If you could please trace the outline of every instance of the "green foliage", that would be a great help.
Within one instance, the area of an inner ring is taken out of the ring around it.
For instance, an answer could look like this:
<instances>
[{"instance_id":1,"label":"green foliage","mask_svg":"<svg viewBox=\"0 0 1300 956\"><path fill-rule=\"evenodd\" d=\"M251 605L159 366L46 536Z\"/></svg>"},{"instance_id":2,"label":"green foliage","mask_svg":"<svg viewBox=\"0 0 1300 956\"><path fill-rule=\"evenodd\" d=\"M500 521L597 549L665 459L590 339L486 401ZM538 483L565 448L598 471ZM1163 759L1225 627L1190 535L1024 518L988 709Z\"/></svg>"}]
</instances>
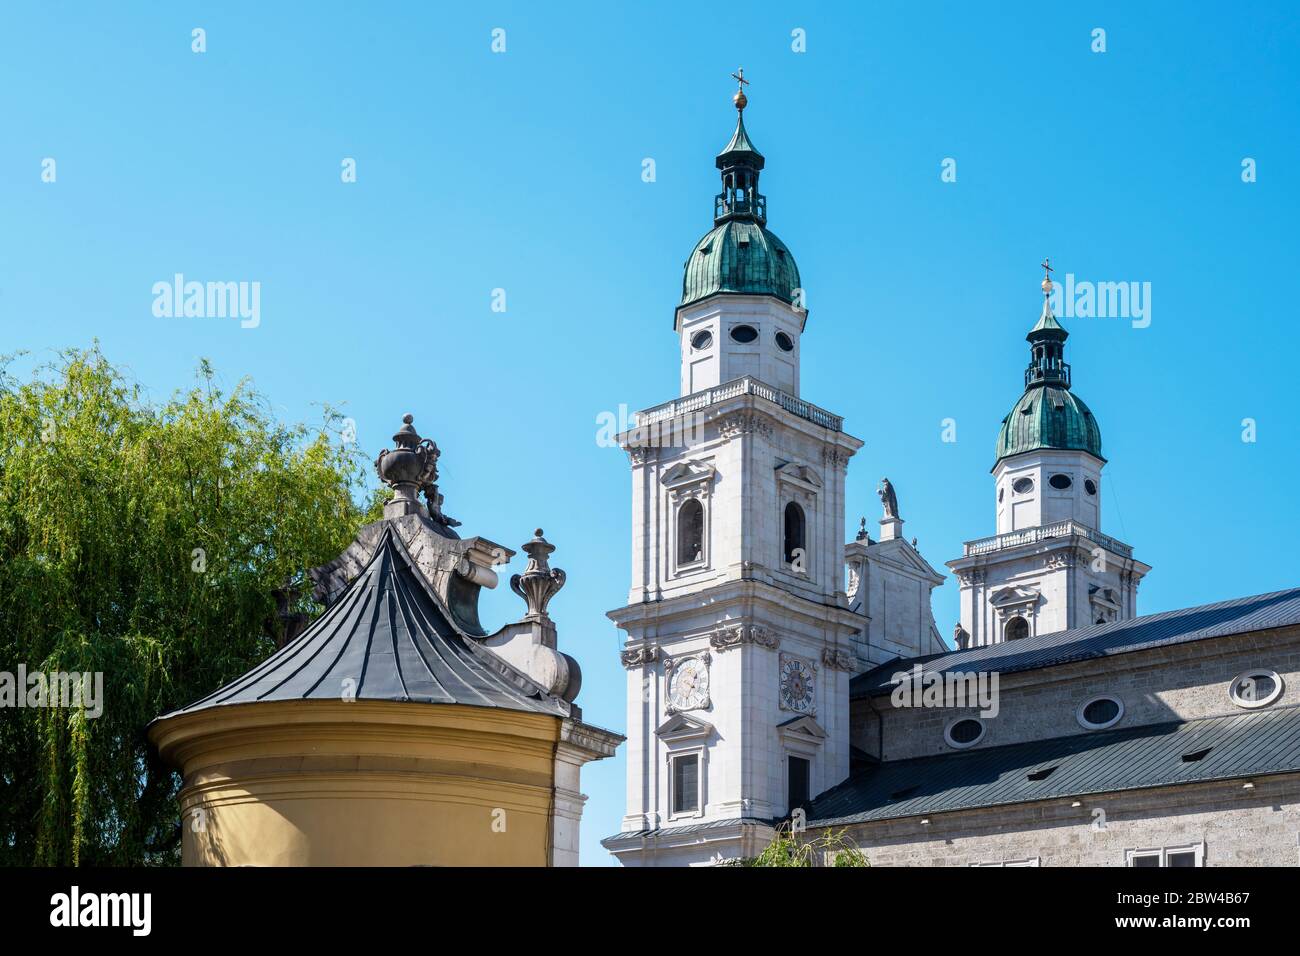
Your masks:
<instances>
[{"instance_id":1,"label":"green foliage","mask_svg":"<svg viewBox=\"0 0 1300 956\"><path fill-rule=\"evenodd\" d=\"M802 839L785 824L778 826L771 843L756 857L727 861L726 865L745 867L784 867L807 868L828 864L834 867L869 867L865 854L842 831L828 831L810 839Z\"/></svg>"},{"instance_id":2,"label":"green foliage","mask_svg":"<svg viewBox=\"0 0 1300 956\"><path fill-rule=\"evenodd\" d=\"M103 672L103 715L92 720L78 708L0 708L0 865L166 865L179 859L178 774L159 764L144 738L146 725L158 715L191 702L241 674L274 650L280 627L274 592L289 583L309 595L304 572L337 556L382 503L377 495L358 506L365 472L357 449L332 438L341 416L327 407L321 429L280 425L247 381L223 395L206 360L200 364L197 387L159 407L141 399L140 390L108 363L97 347L68 352L21 384L7 374L12 358L0 358L0 671ZM291 610L318 611L298 595Z\"/></svg>"}]
</instances>

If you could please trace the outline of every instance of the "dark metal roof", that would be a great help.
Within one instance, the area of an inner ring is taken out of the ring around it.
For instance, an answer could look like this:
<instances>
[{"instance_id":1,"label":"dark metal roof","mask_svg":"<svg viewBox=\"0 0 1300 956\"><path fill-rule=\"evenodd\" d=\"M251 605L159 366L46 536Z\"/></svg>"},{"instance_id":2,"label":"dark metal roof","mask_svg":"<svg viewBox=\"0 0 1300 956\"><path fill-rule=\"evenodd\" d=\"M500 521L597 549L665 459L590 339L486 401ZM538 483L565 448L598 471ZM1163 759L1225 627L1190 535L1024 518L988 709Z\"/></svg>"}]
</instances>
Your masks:
<instances>
[{"instance_id":1,"label":"dark metal roof","mask_svg":"<svg viewBox=\"0 0 1300 956\"><path fill-rule=\"evenodd\" d=\"M749 817L740 817L669 827L621 832L602 839L601 844L607 848L621 844L626 841L652 837L657 838L683 836L695 834L704 834L714 830L727 829L738 826L774 827L775 821Z\"/></svg>"},{"instance_id":2,"label":"dark metal roof","mask_svg":"<svg viewBox=\"0 0 1300 956\"><path fill-rule=\"evenodd\" d=\"M1293 707L1105 731L884 763L855 775L817 798L808 812L810 825L839 825L1126 790L1300 771L1300 707ZM1185 760L1183 755L1203 753L1199 759Z\"/></svg>"},{"instance_id":3,"label":"dark metal roof","mask_svg":"<svg viewBox=\"0 0 1300 956\"><path fill-rule=\"evenodd\" d=\"M492 707L568 716L569 705L548 694L486 648L481 647L452 624L448 611L417 569L398 536L387 526L367 565L332 606L300 636L246 674L212 694L163 718L213 707L274 701L354 699Z\"/></svg>"},{"instance_id":4,"label":"dark metal roof","mask_svg":"<svg viewBox=\"0 0 1300 956\"><path fill-rule=\"evenodd\" d=\"M922 657L894 660L857 676L850 682L853 699L888 694L893 686L892 675L920 663L927 672L994 671L1005 674L1187 642L1300 624L1300 588L1287 590L1150 615L1123 621L1043 634L963 651L951 651Z\"/></svg>"}]
</instances>

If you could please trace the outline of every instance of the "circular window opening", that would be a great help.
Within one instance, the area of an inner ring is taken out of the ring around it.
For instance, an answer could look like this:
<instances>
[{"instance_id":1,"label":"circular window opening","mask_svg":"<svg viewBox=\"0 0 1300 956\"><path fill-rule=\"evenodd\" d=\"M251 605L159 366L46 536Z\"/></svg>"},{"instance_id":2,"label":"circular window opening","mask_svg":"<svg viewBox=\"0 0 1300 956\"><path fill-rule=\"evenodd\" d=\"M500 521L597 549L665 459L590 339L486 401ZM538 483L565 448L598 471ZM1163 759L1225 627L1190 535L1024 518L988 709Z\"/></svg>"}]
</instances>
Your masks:
<instances>
[{"instance_id":1,"label":"circular window opening","mask_svg":"<svg viewBox=\"0 0 1300 956\"><path fill-rule=\"evenodd\" d=\"M1095 483L1092 479L1086 479L1084 484L1087 494L1092 495L1096 495L1097 491L1097 487Z\"/></svg>"},{"instance_id":2,"label":"circular window opening","mask_svg":"<svg viewBox=\"0 0 1300 956\"><path fill-rule=\"evenodd\" d=\"M1252 670L1244 673L1235 678L1230 686L1230 697L1233 703L1242 708L1253 709L1265 707L1271 704L1279 698L1284 688L1283 680L1276 672L1269 670Z\"/></svg>"},{"instance_id":3,"label":"circular window opening","mask_svg":"<svg viewBox=\"0 0 1300 956\"><path fill-rule=\"evenodd\" d=\"M779 330L775 335L775 340L777 345L782 351L791 352L794 348L794 344L789 335Z\"/></svg>"},{"instance_id":4,"label":"circular window opening","mask_svg":"<svg viewBox=\"0 0 1300 956\"><path fill-rule=\"evenodd\" d=\"M973 746L981 740L985 733L986 728L983 722L975 718L960 718L949 724L945 732L945 739L950 746L960 749Z\"/></svg>"},{"instance_id":5,"label":"circular window opening","mask_svg":"<svg viewBox=\"0 0 1300 956\"><path fill-rule=\"evenodd\" d=\"M1122 718L1124 711L1123 703L1117 698L1107 696L1095 698L1083 704L1079 709L1076 715L1079 724L1086 729L1093 730L1105 729L1117 723Z\"/></svg>"},{"instance_id":6,"label":"circular window opening","mask_svg":"<svg viewBox=\"0 0 1300 956\"><path fill-rule=\"evenodd\" d=\"M732 329L730 333L733 340L740 343L747 343L755 341L758 336L757 330L751 326L747 325L738 325Z\"/></svg>"},{"instance_id":7,"label":"circular window opening","mask_svg":"<svg viewBox=\"0 0 1300 956\"><path fill-rule=\"evenodd\" d=\"M696 350L701 350L709 348L713 342L713 337L711 332L706 329L695 334L691 340L691 347Z\"/></svg>"},{"instance_id":8,"label":"circular window opening","mask_svg":"<svg viewBox=\"0 0 1300 956\"><path fill-rule=\"evenodd\" d=\"M1034 487L1034 483L1032 479L1027 477L1022 477L1014 481L1012 486L1014 491L1019 494L1024 494L1032 491Z\"/></svg>"},{"instance_id":9,"label":"circular window opening","mask_svg":"<svg viewBox=\"0 0 1300 956\"><path fill-rule=\"evenodd\" d=\"M999 488L998 495L998 502L1000 503L1003 501L1004 497L1005 488Z\"/></svg>"},{"instance_id":10,"label":"circular window opening","mask_svg":"<svg viewBox=\"0 0 1300 956\"><path fill-rule=\"evenodd\" d=\"M1063 490L1069 489L1072 485L1072 480L1068 475L1062 474L1057 474L1050 477L1049 483L1054 489Z\"/></svg>"}]
</instances>

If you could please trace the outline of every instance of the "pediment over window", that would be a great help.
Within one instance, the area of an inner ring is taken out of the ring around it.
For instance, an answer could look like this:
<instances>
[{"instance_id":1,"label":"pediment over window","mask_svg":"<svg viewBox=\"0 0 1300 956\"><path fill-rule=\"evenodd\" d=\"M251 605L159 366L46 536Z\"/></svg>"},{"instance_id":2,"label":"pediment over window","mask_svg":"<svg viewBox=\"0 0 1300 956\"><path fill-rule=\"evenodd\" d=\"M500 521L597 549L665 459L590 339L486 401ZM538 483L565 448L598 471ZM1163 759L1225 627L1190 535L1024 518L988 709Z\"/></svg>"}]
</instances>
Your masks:
<instances>
[{"instance_id":1,"label":"pediment over window","mask_svg":"<svg viewBox=\"0 0 1300 956\"><path fill-rule=\"evenodd\" d=\"M787 742L800 741L810 745L819 746L829 736L814 718L807 715L792 718L777 725L778 734Z\"/></svg>"},{"instance_id":2,"label":"pediment over window","mask_svg":"<svg viewBox=\"0 0 1300 956\"><path fill-rule=\"evenodd\" d=\"M989 598L991 605L1003 613L1013 609L1030 607L1037 603L1042 597L1036 589L1015 586L1011 586L996 591Z\"/></svg>"},{"instance_id":3,"label":"pediment over window","mask_svg":"<svg viewBox=\"0 0 1300 956\"><path fill-rule=\"evenodd\" d=\"M787 482L814 493L820 490L823 484L819 475L811 467L791 462L783 462L775 469L778 480Z\"/></svg>"},{"instance_id":4,"label":"pediment over window","mask_svg":"<svg viewBox=\"0 0 1300 956\"><path fill-rule=\"evenodd\" d=\"M667 470L660 480L663 486L673 492L682 492L698 488L704 489L711 485L717 470L710 464L698 462L680 462Z\"/></svg>"},{"instance_id":5,"label":"pediment over window","mask_svg":"<svg viewBox=\"0 0 1300 956\"><path fill-rule=\"evenodd\" d=\"M657 728L656 735L665 742L671 742L702 739L708 736L713 730L713 725L707 722L683 713L678 713L671 717Z\"/></svg>"}]
</instances>

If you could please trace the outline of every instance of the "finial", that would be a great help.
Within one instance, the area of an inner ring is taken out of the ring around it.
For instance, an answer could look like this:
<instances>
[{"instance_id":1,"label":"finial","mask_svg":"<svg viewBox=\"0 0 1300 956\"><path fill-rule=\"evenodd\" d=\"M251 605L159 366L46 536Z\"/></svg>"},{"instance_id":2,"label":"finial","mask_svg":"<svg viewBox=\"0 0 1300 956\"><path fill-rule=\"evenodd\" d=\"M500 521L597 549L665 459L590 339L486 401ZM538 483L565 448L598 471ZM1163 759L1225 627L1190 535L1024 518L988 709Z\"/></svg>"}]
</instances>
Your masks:
<instances>
[{"instance_id":1,"label":"finial","mask_svg":"<svg viewBox=\"0 0 1300 956\"><path fill-rule=\"evenodd\" d=\"M749 81L744 78L743 67L740 67L737 72L730 74L732 78L736 80L738 84L737 90L733 97L733 101L738 111L742 113L747 105L747 97L744 91L744 86L749 85Z\"/></svg>"},{"instance_id":2,"label":"finial","mask_svg":"<svg viewBox=\"0 0 1300 956\"><path fill-rule=\"evenodd\" d=\"M1052 271L1049 258L1045 258L1041 266L1045 271L1045 275L1041 286L1045 296L1050 295L1053 289L1053 284L1050 275Z\"/></svg>"},{"instance_id":3,"label":"finial","mask_svg":"<svg viewBox=\"0 0 1300 956\"><path fill-rule=\"evenodd\" d=\"M860 518L860 527L857 533L856 538L857 541L869 540L869 535L866 528L866 518L864 516Z\"/></svg>"},{"instance_id":4,"label":"finial","mask_svg":"<svg viewBox=\"0 0 1300 956\"><path fill-rule=\"evenodd\" d=\"M527 602L527 612L523 620L541 622L549 620L547 604L565 584L566 576L563 570L550 568L548 557L556 548L543 537L542 529L537 528L533 539L523 544L522 549L528 554L528 560L524 573L512 576L510 583L511 589Z\"/></svg>"}]
</instances>

